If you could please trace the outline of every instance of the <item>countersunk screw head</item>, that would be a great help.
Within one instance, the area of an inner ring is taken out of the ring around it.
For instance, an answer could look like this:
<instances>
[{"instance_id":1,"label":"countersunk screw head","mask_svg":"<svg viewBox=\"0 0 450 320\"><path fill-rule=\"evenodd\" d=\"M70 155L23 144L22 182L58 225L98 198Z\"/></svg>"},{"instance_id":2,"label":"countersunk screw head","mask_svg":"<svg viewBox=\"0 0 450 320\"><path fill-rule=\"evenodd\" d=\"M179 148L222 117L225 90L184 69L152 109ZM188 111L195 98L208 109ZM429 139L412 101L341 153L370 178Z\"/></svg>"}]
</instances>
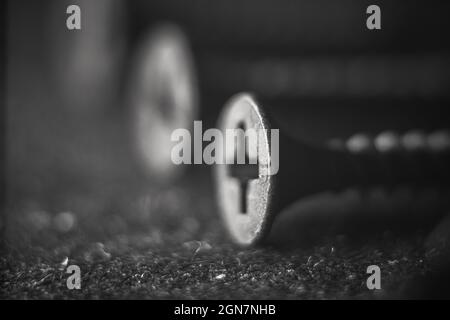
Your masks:
<instances>
[{"instance_id":1,"label":"countersunk screw head","mask_svg":"<svg viewBox=\"0 0 450 320\"><path fill-rule=\"evenodd\" d=\"M176 166L171 160L171 150L170 137L174 130L180 128L190 129L194 120L198 117L198 100L197 83L193 59L187 38L178 26L171 24L163 24L151 30L140 46L134 59L128 87L128 103L132 111L132 123L136 139L136 150L143 165L149 175L159 181L169 181L180 173L182 166Z\"/></svg>"},{"instance_id":2,"label":"countersunk screw head","mask_svg":"<svg viewBox=\"0 0 450 320\"><path fill-rule=\"evenodd\" d=\"M270 126L263 112L258 106L250 95L242 94L231 99L224 109L219 120L219 128L223 133L228 129L252 129L256 131L265 133L263 139L258 138L257 145L259 156L262 161L258 161L258 176L254 178L246 177L245 188L243 188L243 179L239 179L230 169L230 165L222 164L216 166L215 174L219 204L226 224L233 237L239 244L248 245L257 242L264 237L270 227L272 216L271 204L275 175L265 175L261 172L269 172L268 161L264 161L270 158L270 139L268 135ZM225 157L234 157L234 150L227 150ZM237 168L237 171L246 171L246 165L234 165L242 168ZM246 197L245 208L242 207L242 197Z\"/></svg>"}]
</instances>

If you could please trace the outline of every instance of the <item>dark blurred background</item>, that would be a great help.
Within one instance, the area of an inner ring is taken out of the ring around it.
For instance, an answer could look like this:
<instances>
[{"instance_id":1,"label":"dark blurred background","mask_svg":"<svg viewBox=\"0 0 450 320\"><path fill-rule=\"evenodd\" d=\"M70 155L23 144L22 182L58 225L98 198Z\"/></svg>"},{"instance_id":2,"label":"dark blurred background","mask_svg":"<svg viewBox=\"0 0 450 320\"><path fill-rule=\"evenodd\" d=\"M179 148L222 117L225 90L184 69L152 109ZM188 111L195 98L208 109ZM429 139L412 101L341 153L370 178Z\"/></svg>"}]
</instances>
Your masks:
<instances>
[{"instance_id":1,"label":"dark blurred background","mask_svg":"<svg viewBox=\"0 0 450 320\"><path fill-rule=\"evenodd\" d=\"M418 129L428 133L448 128L449 72L448 14L450 6L446 1L376 1L381 8L382 30L369 31L366 27L368 1L276 1L272 0L226 1L122 1L118 0L37 1L7 1L5 57L6 67L6 91L4 116L5 202L1 223L3 244L1 262L1 298L379 298L429 296L416 279L444 265L447 255L436 248L446 241L449 227L438 223L448 209L447 189L372 193L369 203L356 193L319 197L313 205L304 204L313 215L328 216L330 211L355 213L370 211L383 216L411 210L425 217L406 235L399 235L379 221L376 230L366 234L367 224L352 226L360 232L340 231L328 236L318 226L313 229L314 242L290 241L297 228L275 246L246 250L232 245L217 210L210 168L205 166L167 167L152 159L171 150L170 140L163 140L175 126L189 128L195 118L204 121L205 127L214 127L221 108L230 96L242 91L254 92L277 113L280 123L301 139L320 144L336 137L346 139L356 133L377 134L389 129L401 133ZM187 78L190 84L160 86L152 41L169 38L176 43L173 63L189 63L188 69L167 75L168 81ZM386 290L374 293L365 288L365 265L377 263L387 272ZM64 260L82 266L84 291L75 292L65 289ZM68 31L66 6L77 3L81 8L82 30ZM176 90L188 89L186 100L170 100L171 90ZM150 117L146 128L137 123L142 117ZM274 239L286 235L275 227ZM350 218L335 223L349 226ZM138 149L140 140L151 141ZM184 61L184 49L190 56Z\"/></svg>"}]
</instances>

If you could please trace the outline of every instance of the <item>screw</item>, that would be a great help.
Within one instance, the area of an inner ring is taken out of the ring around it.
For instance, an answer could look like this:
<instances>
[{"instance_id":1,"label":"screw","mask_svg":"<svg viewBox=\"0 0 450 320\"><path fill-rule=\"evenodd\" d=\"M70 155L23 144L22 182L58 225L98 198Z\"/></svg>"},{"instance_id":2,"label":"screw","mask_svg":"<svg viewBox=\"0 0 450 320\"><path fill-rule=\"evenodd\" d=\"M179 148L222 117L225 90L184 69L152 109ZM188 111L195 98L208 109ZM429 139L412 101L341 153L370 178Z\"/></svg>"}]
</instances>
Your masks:
<instances>
[{"instance_id":1,"label":"screw","mask_svg":"<svg viewBox=\"0 0 450 320\"><path fill-rule=\"evenodd\" d=\"M256 176L254 166L246 164L216 165L216 182L219 206L225 221L231 234L237 243L245 245L261 243L269 232L273 221L277 214L295 201L304 197L326 191L339 191L354 187L366 188L374 186L393 187L402 185L447 187L450 180L448 167L450 152L450 134L446 131L438 131L432 134L426 135L418 131L411 131L401 136L393 132L384 132L372 139L365 135L357 134L344 141L335 139L323 146L311 145L294 139L285 134L279 128L279 172L275 175L269 175L268 164L274 150L270 140L270 129L277 129L274 125L273 116L274 110L269 110L248 94L239 94L231 99L226 105L219 119L219 126L221 130L242 128L259 130L263 129L267 130L263 139L258 140L258 159L263 159L257 165L258 172ZM225 153L237 151L227 149Z\"/></svg>"},{"instance_id":2,"label":"screw","mask_svg":"<svg viewBox=\"0 0 450 320\"><path fill-rule=\"evenodd\" d=\"M198 109L196 80L194 74L194 66L187 39L181 29L171 24L162 24L151 31L140 47L135 58L134 66L130 75L130 82L128 90L128 102L132 111L133 128L136 138L136 147L138 155L148 174L161 182L169 181L180 173L182 166L175 166L171 160L171 149L170 138L173 131L178 128L184 128L188 129L192 127L193 121L197 117Z\"/></svg>"}]
</instances>

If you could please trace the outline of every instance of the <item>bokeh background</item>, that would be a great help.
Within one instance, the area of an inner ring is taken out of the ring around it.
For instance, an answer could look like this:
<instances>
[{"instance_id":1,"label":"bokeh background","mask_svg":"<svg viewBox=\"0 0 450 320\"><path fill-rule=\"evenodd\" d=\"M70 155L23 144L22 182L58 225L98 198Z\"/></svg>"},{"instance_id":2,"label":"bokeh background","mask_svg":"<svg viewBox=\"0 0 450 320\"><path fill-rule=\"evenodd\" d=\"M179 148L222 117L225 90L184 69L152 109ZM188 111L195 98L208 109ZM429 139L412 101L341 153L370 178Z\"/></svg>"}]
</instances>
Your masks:
<instances>
[{"instance_id":1,"label":"bokeh background","mask_svg":"<svg viewBox=\"0 0 450 320\"><path fill-rule=\"evenodd\" d=\"M321 195L297 209L308 212L308 221L293 223L289 217L275 226L270 246L246 249L235 246L225 231L216 205L211 167L192 165L174 178L149 173L137 151L133 107L129 105L130 83L139 61L136 54L154 27L169 22L177 25L189 41L199 92L197 119L203 120L206 127L214 126L221 107L232 94L248 90L258 93L270 105L279 108L280 121L302 138L319 144L332 137L346 138L359 131L374 133L384 130L441 129L448 125L449 72L447 4L441 0L430 6L423 1L382 3L382 30L370 33L365 26L365 1L221 1L122 1L118 0L72 1L7 1L5 54L6 88L4 119L5 201L1 223L2 241L0 298L80 298L396 298L446 296L439 287L449 275L440 270L448 264L446 247L449 224L444 218L449 205L447 189L373 191L365 198L356 191ZM365 267L377 263L383 271L383 290L367 291ZM65 26L67 5L78 4L82 11L82 31L68 31ZM65 266L79 264L82 271L82 290L67 290ZM384 222L396 214L400 221L414 221L412 228L398 230ZM332 220L333 232L327 233Z\"/></svg>"}]
</instances>

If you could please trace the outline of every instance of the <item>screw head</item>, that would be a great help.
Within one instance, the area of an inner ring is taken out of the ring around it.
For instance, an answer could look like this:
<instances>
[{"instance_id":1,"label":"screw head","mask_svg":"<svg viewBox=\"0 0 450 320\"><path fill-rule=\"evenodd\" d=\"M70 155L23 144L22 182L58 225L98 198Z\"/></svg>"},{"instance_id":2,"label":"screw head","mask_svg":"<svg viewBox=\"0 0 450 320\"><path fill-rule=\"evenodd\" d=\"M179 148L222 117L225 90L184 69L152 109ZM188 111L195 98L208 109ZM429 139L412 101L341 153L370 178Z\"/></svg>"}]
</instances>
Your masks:
<instances>
[{"instance_id":1,"label":"screw head","mask_svg":"<svg viewBox=\"0 0 450 320\"><path fill-rule=\"evenodd\" d=\"M177 166L171 162L171 147L170 140L173 130L179 128L190 129L198 113L198 91L191 51L186 37L180 28L171 24L163 24L152 30L143 42L137 53L128 92L130 106L132 110L132 123L135 135L136 147L140 159L150 176L162 180L168 180L178 174L182 166Z\"/></svg>"},{"instance_id":2,"label":"screw head","mask_svg":"<svg viewBox=\"0 0 450 320\"><path fill-rule=\"evenodd\" d=\"M228 129L235 130L241 128L245 131L249 129L254 130L258 133L257 146L257 154L249 154L249 157L258 157L258 175L254 179L246 180L246 188L242 188L242 184L239 178L235 175L230 174L230 164L224 164L216 165L215 169L218 203L223 218L233 239L239 244L246 245L259 243L268 234L273 217L271 209L273 198L273 190L275 186L275 175L270 175L270 125L264 113L260 108L256 100L250 94L239 94L230 99L224 108L219 118L218 127L224 135ZM224 151L225 159L234 161L236 149L229 147L229 140ZM245 207L243 210L241 198L245 197ZM235 166L245 166L245 164L231 164Z\"/></svg>"}]
</instances>

